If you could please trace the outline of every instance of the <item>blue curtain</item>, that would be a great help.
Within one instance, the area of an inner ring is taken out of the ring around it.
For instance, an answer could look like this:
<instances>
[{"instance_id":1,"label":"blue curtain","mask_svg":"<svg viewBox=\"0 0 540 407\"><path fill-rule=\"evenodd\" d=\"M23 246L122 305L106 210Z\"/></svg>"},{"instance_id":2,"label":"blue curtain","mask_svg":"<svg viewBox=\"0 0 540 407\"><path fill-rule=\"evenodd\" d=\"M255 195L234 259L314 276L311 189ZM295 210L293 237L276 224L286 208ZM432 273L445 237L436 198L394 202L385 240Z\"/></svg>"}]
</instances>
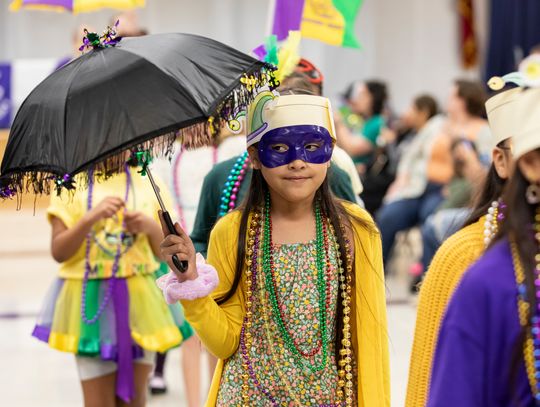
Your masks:
<instances>
[{"instance_id":1,"label":"blue curtain","mask_svg":"<svg viewBox=\"0 0 540 407\"><path fill-rule=\"evenodd\" d=\"M11 112L12 108L11 91L11 65L7 63L0 63L0 128L8 128L11 123Z\"/></svg>"},{"instance_id":2,"label":"blue curtain","mask_svg":"<svg viewBox=\"0 0 540 407\"><path fill-rule=\"evenodd\" d=\"M490 28L485 75L486 80L494 76L500 76L515 71L521 58L528 55L532 47L540 44L540 0L491 0L490 11Z\"/></svg>"}]
</instances>

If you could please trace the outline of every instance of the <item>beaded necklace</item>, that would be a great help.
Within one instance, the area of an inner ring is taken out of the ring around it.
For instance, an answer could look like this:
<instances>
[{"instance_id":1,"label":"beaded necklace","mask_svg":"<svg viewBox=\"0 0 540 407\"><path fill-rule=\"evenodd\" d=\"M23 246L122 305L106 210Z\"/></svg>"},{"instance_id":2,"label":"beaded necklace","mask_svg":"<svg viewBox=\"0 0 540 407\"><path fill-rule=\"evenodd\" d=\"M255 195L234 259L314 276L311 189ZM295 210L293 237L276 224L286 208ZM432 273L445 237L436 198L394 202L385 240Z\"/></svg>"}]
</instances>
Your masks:
<instances>
[{"instance_id":1,"label":"beaded necklace","mask_svg":"<svg viewBox=\"0 0 540 407\"><path fill-rule=\"evenodd\" d=\"M536 210L534 230L538 248L535 258L536 265L535 270L535 281L537 305L536 310L531 310L531 305L527 297L527 290L523 265L520 260L516 242L511 240L511 249L515 275L518 292L518 313L521 327L526 327L530 322L530 330L527 334L523 348L525 365L529 383L533 395L537 405L540 405L540 300L540 209Z\"/></svg>"},{"instance_id":2,"label":"beaded necklace","mask_svg":"<svg viewBox=\"0 0 540 407\"><path fill-rule=\"evenodd\" d=\"M112 275L109 282L107 290L101 303L98 307L96 314L91 318L86 317L86 296L88 280L92 269L89 258L91 245L92 233L88 232L86 239L85 270L83 280L81 306L81 318L85 324L90 325L97 322L111 299L116 279L116 275L119 268L119 262L122 252L122 242L124 237L125 221L125 216L127 205L124 204L122 220L122 229L116 251L112 268ZM89 183L87 203L87 211L92 210L93 184L93 170L89 171ZM124 198L124 202L128 202L131 177L127 163L125 164L126 184L126 188Z\"/></svg>"},{"instance_id":3,"label":"beaded necklace","mask_svg":"<svg viewBox=\"0 0 540 407\"><path fill-rule=\"evenodd\" d=\"M282 355L285 355L286 351L282 342L278 340L273 339L269 321L270 317L267 311L270 306L267 302L263 289L263 282L261 279L257 284L259 295L259 299L261 306L261 313L262 313L266 337L268 344L276 343ZM276 353L274 346L269 346L272 356L273 365L280 379L283 383L288 393L296 404L298 406L302 406L302 402L298 398L293 390L291 385L287 377L280 368L281 361ZM338 404L322 404L318 407L336 407L346 405L342 402ZM334 236L332 234L332 243L335 248L335 252L339 254L339 246ZM260 261L257 264L257 272L259 273L262 271ZM329 225L331 220L327 219Z\"/></svg>"},{"instance_id":4,"label":"beaded necklace","mask_svg":"<svg viewBox=\"0 0 540 407\"><path fill-rule=\"evenodd\" d=\"M254 300L253 291L256 287L258 262L260 258L260 227L261 219L260 210L252 214L248 235L248 247L246 253L246 310L240 336L240 348L242 356L242 368L244 369L242 389L242 396L244 405L249 405L249 382L250 378L258 389L269 399L273 406L280 405L267 389L263 388L257 377L248 354L253 344L253 339L251 331L254 308ZM352 359L350 324L350 306L352 287L352 254L349 240L345 238L347 262L346 270L343 269L341 258L338 259L340 284L343 309L343 337L341 345L338 376L338 386L337 395L339 399L344 400L344 406L353 406L353 379L351 363ZM336 236L332 224L328 222L331 235ZM344 225L340 224L342 231L346 237ZM339 246L336 241L336 252L340 253ZM320 407L337 407L329 405L323 405Z\"/></svg>"},{"instance_id":5,"label":"beaded necklace","mask_svg":"<svg viewBox=\"0 0 540 407\"><path fill-rule=\"evenodd\" d=\"M136 236L127 234L122 235L122 240L121 244L125 246L121 251L120 255L124 255L133 245ZM110 250L101 243L95 233L96 232L92 232L92 238L93 242L97 245L100 250L105 253L110 257L115 257L115 252Z\"/></svg>"},{"instance_id":6,"label":"beaded necklace","mask_svg":"<svg viewBox=\"0 0 540 407\"><path fill-rule=\"evenodd\" d=\"M255 385L270 401L273 407L279 406L279 404L269 391L269 390L263 387L255 372L249 355L253 342L253 338L250 329L252 326L252 320L254 309L254 303L253 290L256 286L257 276L257 264L260 240L259 233L260 227L259 222L260 216L258 212L253 214L249 233L249 246L246 256L246 266L247 264L246 281L247 287L246 294L247 298L246 305L246 315L241 329L240 342L240 346L242 357L242 366L245 372L242 376L243 381L242 388L242 396L245 406L249 405L249 380L250 376Z\"/></svg>"},{"instance_id":7,"label":"beaded necklace","mask_svg":"<svg viewBox=\"0 0 540 407\"><path fill-rule=\"evenodd\" d=\"M173 189L175 201L177 206L177 210L180 223L183 230L187 230L187 225L185 220L184 211L184 205L181 196L181 192L179 176L180 172L180 164L184 151L182 147L179 152L175 158L172 168ZM217 148L213 146L212 155L212 167L216 164L218 159Z\"/></svg>"},{"instance_id":8,"label":"beaded necklace","mask_svg":"<svg viewBox=\"0 0 540 407\"><path fill-rule=\"evenodd\" d=\"M221 194L219 212L219 218L223 217L226 213L230 212L236 208L237 195L239 191L246 174L249 161L249 156L247 150L237 159L228 177Z\"/></svg>"},{"instance_id":9,"label":"beaded necklace","mask_svg":"<svg viewBox=\"0 0 540 407\"><path fill-rule=\"evenodd\" d=\"M340 352L341 359L338 363L340 369L338 372L339 379L338 384L339 388L337 392L339 398L345 398L345 402L346 406L352 406L353 402L353 390L352 357L352 348L350 326L350 311L352 287L353 260L353 256L350 244L343 221L340 221L340 227L345 240L346 266L346 270L343 269L343 262L340 256L338 260L339 270L340 287L342 291L343 319L343 338L341 342L342 348ZM333 224L329 223L330 232L334 236L336 236ZM336 241L336 249L340 254L340 247Z\"/></svg>"},{"instance_id":10,"label":"beaded necklace","mask_svg":"<svg viewBox=\"0 0 540 407\"><path fill-rule=\"evenodd\" d=\"M493 202L488 210L484 224L484 241L485 247L489 246L493 238L497 233L499 225L504 219L504 211L506 207L502 199Z\"/></svg>"},{"instance_id":11,"label":"beaded necklace","mask_svg":"<svg viewBox=\"0 0 540 407\"><path fill-rule=\"evenodd\" d=\"M119 239L124 247L120 254L121 256L131 249L134 243L136 236L128 234L122 234ZM110 257L115 257L116 254L115 251L110 250L104 245L100 242L96 233L92 229L92 237L93 241L98 247L101 251L105 253ZM127 177L126 181L132 191L132 195L131 193L133 203L132 210L136 210L137 206L135 190L131 177ZM126 203L127 206L127 200Z\"/></svg>"},{"instance_id":12,"label":"beaded necklace","mask_svg":"<svg viewBox=\"0 0 540 407\"><path fill-rule=\"evenodd\" d=\"M266 338L269 344L277 342L281 354L284 355L285 351L284 347L281 341L273 339L269 321L270 318L267 311L267 307L270 307L265 298L264 291L260 289L263 283L257 284L259 294L259 298L265 329ZM279 377L284 384L288 392L298 406L301 406L302 404L293 391L289 382L280 367L280 362L274 346L268 346L272 354L272 359L274 364L274 368L277 372ZM259 263L257 269L258 273L262 272L261 266Z\"/></svg>"},{"instance_id":13,"label":"beaded necklace","mask_svg":"<svg viewBox=\"0 0 540 407\"><path fill-rule=\"evenodd\" d=\"M321 218L320 207L318 203L315 206L316 230L316 252L317 286L319 297L319 332L321 344L315 347L315 349L309 352L305 352L301 351L289 332L285 318L283 314L281 302L278 296L277 289L274 266L272 232L272 226L270 212L270 197L267 193L264 212L264 232L262 246L263 271L265 276L265 287L269 294L275 321L288 349L293 355L298 364L306 365L312 373L317 373L325 368L328 356L328 339L327 312L331 298L328 294L327 285L328 278L325 274L324 262L323 257L325 254L325 247L328 248L328 244L325 245L323 234L323 223ZM315 355L321 351L322 347L322 356L320 362L313 364L303 361L301 357L307 358Z\"/></svg>"}]
</instances>

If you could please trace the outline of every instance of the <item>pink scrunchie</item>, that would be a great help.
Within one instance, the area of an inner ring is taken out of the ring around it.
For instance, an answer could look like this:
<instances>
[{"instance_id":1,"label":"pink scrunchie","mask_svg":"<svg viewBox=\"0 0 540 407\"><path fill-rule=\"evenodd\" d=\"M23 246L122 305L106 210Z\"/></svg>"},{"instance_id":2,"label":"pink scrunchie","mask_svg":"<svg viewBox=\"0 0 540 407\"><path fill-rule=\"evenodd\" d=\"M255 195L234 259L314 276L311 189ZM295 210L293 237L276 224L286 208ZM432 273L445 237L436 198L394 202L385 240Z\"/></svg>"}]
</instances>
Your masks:
<instances>
[{"instance_id":1,"label":"pink scrunchie","mask_svg":"<svg viewBox=\"0 0 540 407\"><path fill-rule=\"evenodd\" d=\"M198 276L195 280L187 280L183 282L179 282L176 276L172 271L156 280L157 285L163 292L165 299L168 304L173 304L181 300L192 300L204 297L210 294L217 286L219 281L216 269L213 266L206 264L204 257L199 253L197 253L196 261Z\"/></svg>"}]
</instances>

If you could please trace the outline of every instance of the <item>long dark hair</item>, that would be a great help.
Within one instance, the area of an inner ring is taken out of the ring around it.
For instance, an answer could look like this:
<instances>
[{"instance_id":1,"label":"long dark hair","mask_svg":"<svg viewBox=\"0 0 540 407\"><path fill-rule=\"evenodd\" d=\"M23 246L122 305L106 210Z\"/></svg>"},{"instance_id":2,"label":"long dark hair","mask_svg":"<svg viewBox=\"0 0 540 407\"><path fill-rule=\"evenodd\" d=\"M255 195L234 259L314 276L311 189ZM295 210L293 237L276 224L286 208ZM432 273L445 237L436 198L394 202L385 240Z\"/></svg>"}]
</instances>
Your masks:
<instances>
[{"instance_id":1,"label":"long dark hair","mask_svg":"<svg viewBox=\"0 0 540 407\"><path fill-rule=\"evenodd\" d=\"M239 209L242 213L239 229L235 275L232 286L224 296L216 300L217 304L223 304L231 298L238 288L245 267L246 247L246 241L249 216L251 212L264 205L266 193L270 190L260 170L253 169L249 193ZM347 266L346 238L341 227L342 222L351 237L354 233L351 220L370 231L375 232L375 228L363 219L358 218L348 213L340 201L331 192L327 176L315 195L315 200L320 203L322 212L330 221L335 230L336 238L340 248L339 255L345 270ZM343 308L340 291L338 288L337 299L336 324L335 332L336 342L335 352L337 364L339 360L339 351L342 338L343 320ZM355 283L354 278L354 263L357 259L353 259L352 269L353 287Z\"/></svg>"},{"instance_id":2,"label":"long dark hair","mask_svg":"<svg viewBox=\"0 0 540 407\"><path fill-rule=\"evenodd\" d=\"M473 208L472 212L469 216L464 225L467 226L477 222L482 216L486 214L492 203L500 198L503 192L506 180L499 176L493 164L490 167L482 188L480 192L474 200Z\"/></svg>"},{"instance_id":3,"label":"long dark hair","mask_svg":"<svg viewBox=\"0 0 540 407\"><path fill-rule=\"evenodd\" d=\"M475 198L472 212L469 216L464 225L465 226L475 223L487 212L493 202L501 198L507 181L499 176L493 163L492 162L480 193ZM502 149L504 155L509 148L506 146L507 140L503 140L497 144L497 148Z\"/></svg>"},{"instance_id":4,"label":"long dark hair","mask_svg":"<svg viewBox=\"0 0 540 407\"><path fill-rule=\"evenodd\" d=\"M475 117L485 118L486 116L485 104L487 97L484 87L480 82L463 79L459 79L454 82L457 88L457 93L460 98L464 100L465 104L465 108L468 114Z\"/></svg>"},{"instance_id":5,"label":"long dark hair","mask_svg":"<svg viewBox=\"0 0 540 407\"><path fill-rule=\"evenodd\" d=\"M373 116L380 115L383 113L388 97L388 93L386 84L384 82L376 80L369 80L364 83L372 97L372 112L371 112Z\"/></svg>"},{"instance_id":6,"label":"long dark hair","mask_svg":"<svg viewBox=\"0 0 540 407\"><path fill-rule=\"evenodd\" d=\"M435 98L428 94L423 94L416 97L413 102L417 110L423 112L427 112L427 119L430 119L439 113L439 109L438 104Z\"/></svg>"},{"instance_id":7,"label":"long dark hair","mask_svg":"<svg viewBox=\"0 0 540 407\"><path fill-rule=\"evenodd\" d=\"M532 231L530 227L534 221L535 211L535 207L527 202L525 198L526 190L529 184L517 166L514 173L508 184L503 196L503 200L507 205L507 215L497 234L493 240L493 244L505 237L515 242L520 242L516 246L521 263L523 267L527 292L526 296L529 303L529 312L535 312L537 305L535 283L535 265L534 260L537 248L533 239ZM524 346L527 335L531 328L530 319L527 317L527 325L521 328L520 334L513 349L510 368L510 382L514 391L514 397L517 397L517 382L518 374L521 364L524 360Z\"/></svg>"}]
</instances>

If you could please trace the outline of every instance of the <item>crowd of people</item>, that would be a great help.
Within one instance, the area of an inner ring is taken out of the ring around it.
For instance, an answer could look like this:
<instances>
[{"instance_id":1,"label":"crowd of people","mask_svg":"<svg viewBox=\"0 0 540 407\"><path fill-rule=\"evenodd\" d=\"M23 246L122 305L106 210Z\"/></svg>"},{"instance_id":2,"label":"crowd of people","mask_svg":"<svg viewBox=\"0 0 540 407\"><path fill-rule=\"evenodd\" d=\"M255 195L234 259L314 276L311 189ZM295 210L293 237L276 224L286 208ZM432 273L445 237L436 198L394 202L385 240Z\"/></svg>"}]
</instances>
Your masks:
<instances>
[{"instance_id":1,"label":"crowd of people","mask_svg":"<svg viewBox=\"0 0 540 407\"><path fill-rule=\"evenodd\" d=\"M412 282L411 289L415 291L435 252L443 241L462 226L470 212L471 204L479 192L483 179L491 161L492 136L487 122L484 104L487 98L485 87L479 82L458 79L450 86L448 99L443 109L432 95L422 94L414 97L409 108L398 119L388 108L387 87L383 82L371 81L354 83L346 93L347 116L335 119L339 143L354 159L364 187L361 197L366 208L375 219L381 232L386 274L394 272L390 260L395 244L396 235L416 227L421 229L423 254L411 267ZM346 125L352 121L356 127Z\"/></svg>"},{"instance_id":2,"label":"crowd of people","mask_svg":"<svg viewBox=\"0 0 540 407\"><path fill-rule=\"evenodd\" d=\"M178 146L172 160L154 163L165 202L177 220L175 236L161 225L153 192L135 169L137 157L127 160L124 173L69 196L53 197L47 213L52 227L52 257L61 264L59 274L49 293L33 334L53 348L75 354L86 406L145 405L148 385L155 395L168 391L164 376L166 351L181 345L187 405L201 407L201 356L207 352L212 383L208 393L207 406L390 406L390 379L384 277L398 272L392 258L398 235L418 227L422 254L409 269L413 294L419 289L418 312L406 406L537 406L540 399L540 139L540 90L516 87L488 97L484 83L459 79L449 85L449 97L442 106L430 93L414 95L407 110L400 115L390 109L390 85L378 80L354 81L342 95L343 104L333 111L323 92L323 72L303 58L275 92L264 91L256 97L243 119L223 127L217 145L191 153ZM185 273L175 267L172 256L189 263ZM182 171L181 159L191 172Z\"/></svg>"}]
</instances>

